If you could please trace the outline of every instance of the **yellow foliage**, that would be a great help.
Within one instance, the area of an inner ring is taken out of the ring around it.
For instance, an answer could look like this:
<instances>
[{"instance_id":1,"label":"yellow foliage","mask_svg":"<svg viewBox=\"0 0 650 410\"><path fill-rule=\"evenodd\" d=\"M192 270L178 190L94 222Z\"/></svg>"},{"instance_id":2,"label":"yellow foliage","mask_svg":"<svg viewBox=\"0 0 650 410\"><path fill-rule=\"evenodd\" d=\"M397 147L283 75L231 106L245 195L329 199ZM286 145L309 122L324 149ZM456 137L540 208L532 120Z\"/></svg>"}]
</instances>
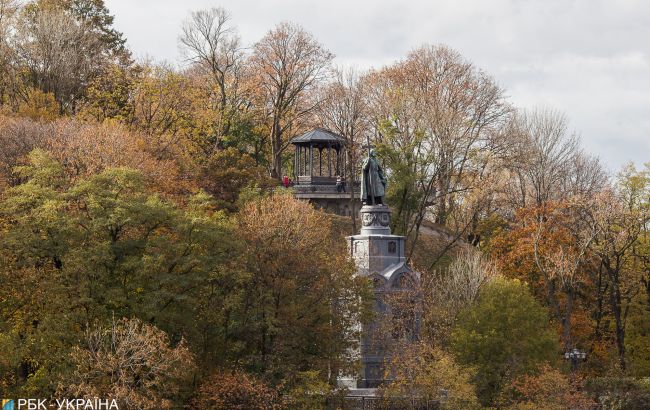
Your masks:
<instances>
[{"instance_id":1,"label":"yellow foliage","mask_svg":"<svg viewBox=\"0 0 650 410\"><path fill-rule=\"evenodd\" d=\"M34 120L49 121L55 120L59 115L60 111L60 107L53 94L51 93L45 93L39 89L31 88L28 92L26 100L18 105L18 115L28 117Z\"/></svg>"},{"instance_id":2,"label":"yellow foliage","mask_svg":"<svg viewBox=\"0 0 650 410\"><path fill-rule=\"evenodd\" d=\"M453 357L440 349L431 345L420 342L407 347L391 361L391 371L394 381L381 389L385 398L398 397L408 397L423 400L440 400L443 409L465 409L480 408L474 387L470 381L473 374L471 369L463 367L456 362Z\"/></svg>"}]
</instances>

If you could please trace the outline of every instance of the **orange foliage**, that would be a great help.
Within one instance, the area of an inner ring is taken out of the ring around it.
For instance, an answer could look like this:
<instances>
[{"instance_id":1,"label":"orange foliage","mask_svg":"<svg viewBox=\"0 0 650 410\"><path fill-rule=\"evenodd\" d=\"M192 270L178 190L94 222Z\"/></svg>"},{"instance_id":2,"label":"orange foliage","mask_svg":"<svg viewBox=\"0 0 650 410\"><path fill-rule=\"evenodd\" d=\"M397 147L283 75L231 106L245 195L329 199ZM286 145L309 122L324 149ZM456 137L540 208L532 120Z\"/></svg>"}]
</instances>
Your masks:
<instances>
[{"instance_id":1,"label":"orange foliage","mask_svg":"<svg viewBox=\"0 0 650 410\"><path fill-rule=\"evenodd\" d=\"M528 207L519 209L516 213L513 225L510 230L502 230L494 237L490 244L490 250L498 264L501 272L507 277L521 279L532 285L535 292L539 295L544 294L545 279L535 257L535 250L536 246L538 255L554 255L561 249L571 253L577 252L571 231L573 225L569 219L570 215L566 213L570 204L560 203L548 203L540 207ZM555 272L547 273L552 276Z\"/></svg>"},{"instance_id":2,"label":"orange foliage","mask_svg":"<svg viewBox=\"0 0 650 410\"><path fill-rule=\"evenodd\" d=\"M146 140L137 134L127 131L123 126L116 124L84 124L69 120L60 120L55 123L53 132L47 142L45 147L53 156L56 160L63 164L65 171L74 179L81 177L96 174L109 167L126 167L138 170L154 185L157 191L169 194L180 193L188 189L187 183L182 180L178 167L173 160L165 160L156 158L149 152Z\"/></svg>"},{"instance_id":3,"label":"orange foliage","mask_svg":"<svg viewBox=\"0 0 650 410\"><path fill-rule=\"evenodd\" d=\"M203 409L264 410L280 409L284 407L277 391L269 386L267 384L251 375L241 371L234 371L225 373L213 375L205 380L198 389L198 394L194 401L195 408Z\"/></svg>"},{"instance_id":4,"label":"orange foliage","mask_svg":"<svg viewBox=\"0 0 650 410\"><path fill-rule=\"evenodd\" d=\"M96 174L110 167L126 167L138 170L145 176L153 189L166 196L179 196L193 189L193 186L181 172L175 160L158 158L152 153L145 137L129 131L118 123L106 123L100 124L84 123L71 119L60 119L50 123L37 122L24 118L0 117L0 174L11 183L11 171L32 149L39 148L48 151L55 160L62 164L68 177L72 180Z\"/></svg>"},{"instance_id":5,"label":"orange foliage","mask_svg":"<svg viewBox=\"0 0 650 410\"><path fill-rule=\"evenodd\" d=\"M575 346L577 340L586 341L593 329L586 307L590 301L579 295L594 293L582 291L593 288L592 279L589 274L589 266L591 262L590 245L593 238L591 231L580 213L581 205L578 198L570 201L549 202L537 207L528 207L519 209L516 214L511 229L499 232L490 242L490 250L502 273L507 277L520 279L529 283L535 295L549 306L553 317L562 322L564 344L571 347Z\"/></svg>"},{"instance_id":6,"label":"orange foliage","mask_svg":"<svg viewBox=\"0 0 650 410\"><path fill-rule=\"evenodd\" d=\"M523 376L512 382L510 391L508 392L512 397L504 400L511 403L508 409L538 409L549 410L578 409L591 409L595 403L580 391L580 383L576 380L571 380L559 371L546 365L542 368L540 373L534 376L528 375Z\"/></svg>"}]
</instances>

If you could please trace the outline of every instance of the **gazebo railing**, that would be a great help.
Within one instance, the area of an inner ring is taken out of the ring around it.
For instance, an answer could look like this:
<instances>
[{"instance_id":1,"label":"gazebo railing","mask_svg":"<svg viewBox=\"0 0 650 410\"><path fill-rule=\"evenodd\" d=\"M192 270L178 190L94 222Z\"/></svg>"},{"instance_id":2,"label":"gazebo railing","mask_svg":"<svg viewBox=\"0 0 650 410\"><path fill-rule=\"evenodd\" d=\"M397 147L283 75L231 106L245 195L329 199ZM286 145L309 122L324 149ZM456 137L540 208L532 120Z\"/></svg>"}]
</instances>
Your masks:
<instances>
[{"instance_id":1,"label":"gazebo railing","mask_svg":"<svg viewBox=\"0 0 650 410\"><path fill-rule=\"evenodd\" d=\"M312 175L314 176L306 175L298 175L297 185L307 185L311 184L318 185L335 185L337 180L336 176L331 177L327 176L322 176Z\"/></svg>"}]
</instances>

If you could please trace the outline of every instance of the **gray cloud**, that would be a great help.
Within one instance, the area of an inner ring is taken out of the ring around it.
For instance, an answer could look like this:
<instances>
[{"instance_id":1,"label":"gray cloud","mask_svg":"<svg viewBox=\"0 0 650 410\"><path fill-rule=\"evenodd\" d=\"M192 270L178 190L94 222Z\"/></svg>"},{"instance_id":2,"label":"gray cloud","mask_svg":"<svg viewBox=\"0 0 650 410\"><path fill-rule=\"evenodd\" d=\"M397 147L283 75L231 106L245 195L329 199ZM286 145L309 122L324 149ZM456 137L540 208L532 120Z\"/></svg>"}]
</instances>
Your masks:
<instances>
[{"instance_id":1,"label":"gray cloud","mask_svg":"<svg viewBox=\"0 0 650 410\"><path fill-rule=\"evenodd\" d=\"M522 108L543 104L565 111L573 128L582 135L585 148L602 159L614 171L630 159L639 165L650 160L650 3L640 0L547 0L543 1L509 0L440 1L326 0L315 1L297 0L270 1L226 0L218 3L205 0L106 0L107 5L116 17L115 26L124 32L137 57L148 56L180 63L177 41L181 23L191 10L219 6L229 9L246 45L252 44L279 22L287 20L301 24L337 56L337 64L358 66L362 68L379 67L401 58L410 50L425 43L444 44L456 49L495 78L506 89L512 103Z\"/></svg>"}]
</instances>

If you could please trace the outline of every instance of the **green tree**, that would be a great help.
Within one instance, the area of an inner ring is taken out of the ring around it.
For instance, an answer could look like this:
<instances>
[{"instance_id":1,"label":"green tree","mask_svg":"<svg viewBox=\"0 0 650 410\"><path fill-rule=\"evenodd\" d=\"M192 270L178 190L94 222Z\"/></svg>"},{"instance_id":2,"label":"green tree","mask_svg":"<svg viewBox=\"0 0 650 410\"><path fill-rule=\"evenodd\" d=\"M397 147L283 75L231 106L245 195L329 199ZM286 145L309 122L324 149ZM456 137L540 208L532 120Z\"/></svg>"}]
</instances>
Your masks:
<instances>
[{"instance_id":1,"label":"green tree","mask_svg":"<svg viewBox=\"0 0 650 410\"><path fill-rule=\"evenodd\" d=\"M104 0L46 0L55 3L60 3L62 7L70 11L80 22L89 27L91 31L97 34L105 48L105 52L110 54L116 61L122 64L128 64L130 61L131 53L126 47L126 40L121 32L117 31L113 26L114 18L106 6Z\"/></svg>"},{"instance_id":2,"label":"green tree","mask_svg":"<svg viewBox=\"0 0 650 410\"><path fill-rule=\"evenodd\" d=\"M3 282L0 323L11 364L19 368L17 379L5 372L13 391L45 394L53 390L51 373L63 372L68 365L67 354L89 326L105 323L112 317L137 317L161 328L176 342L183 337L202 360L215 345L205 342L212 327L207 321L220 319L204 310L214 307L210 301L224 299L216 284L224 274L220 268L228 251L227 222L221 214L210 212L209 196L202 194L192 197L183 211L147 192L144 179L139 172L125 168L107 169L99 174L73 183L65 178L61 166L41 150L30 153L30 165L16 169L25 182L9 190L6 198L0 205L4 233L0 240Z\"/></svg>"},{"instance_id":3,"label":"green tree","mask_svg":"<svg viewBox=\"0 0 650 410\"><path fill-rule=\"evenodd\" d=\"M476 304L461 312L451 338L451 345L460 363L475 367L477 371L475 380L479 397L484 404L490 404L509 380L533 371L542 364L553 359L557 355L556 337L548 326L549 321L546 309L538 303L530 293L526 284L515 280L508 280L499 278L488 283L481 293Z\"/></svg>"}]
</instances>

